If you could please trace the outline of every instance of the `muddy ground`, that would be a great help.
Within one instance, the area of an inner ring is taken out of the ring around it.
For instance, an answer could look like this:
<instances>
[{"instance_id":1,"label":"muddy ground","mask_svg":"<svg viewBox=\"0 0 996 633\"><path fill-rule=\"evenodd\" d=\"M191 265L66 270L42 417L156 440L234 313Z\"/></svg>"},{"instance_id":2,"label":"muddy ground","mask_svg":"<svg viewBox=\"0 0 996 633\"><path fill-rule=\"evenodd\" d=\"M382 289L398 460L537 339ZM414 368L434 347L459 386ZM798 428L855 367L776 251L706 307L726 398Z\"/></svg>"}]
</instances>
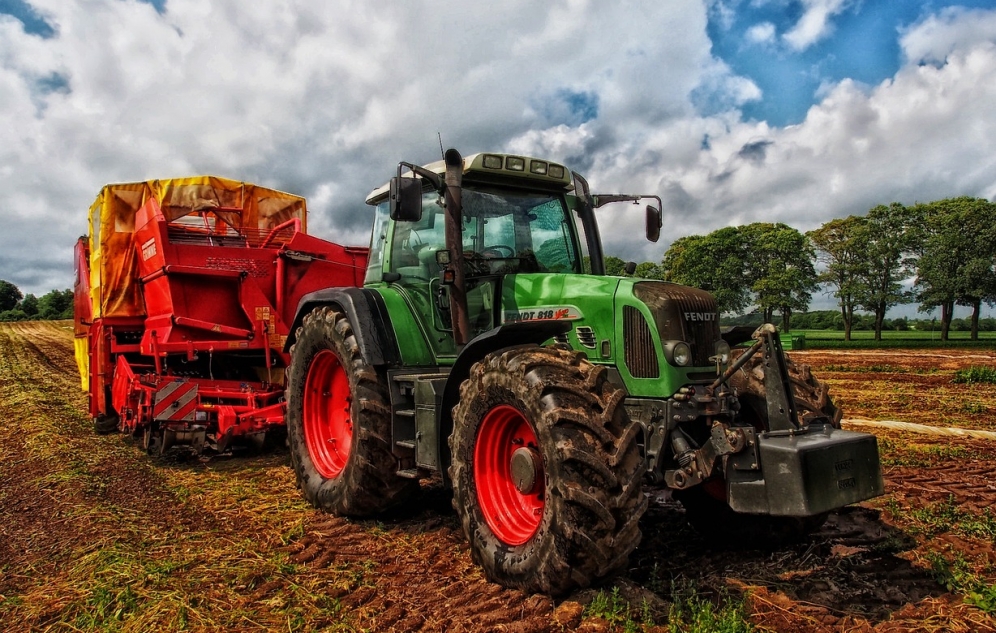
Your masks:
<instances>
[{"instance_id":1,"label":"muddy ground","mask_svg":"<svg viewBox=\"0 0 996 633\"><path fill-rule=\"evenodd\" d=\"M339 519L312 510L299 498L286 452L197 459L178 451L154 461L121 436L96 436L91 432L72 352L72 332L66 323L0 324L0 627L4 631L148 630L373 631L666 631L674 596L690 594L719 605L742 604L745 623L764 631L996 631L996 514L996 440L854 426L879 435L888 493L882 498L837 512L808 541L776 549L728 548L706 541L686 526L682 509L665 497L655 498L642 523L644 537L624 575L561 600L504 589L485 581L473 563L445 490L426 485L421 498L374 522ZM971 366L996 366L996 352L983 350L905 351L793 352L829 383L848 420L899 420L937 427L996 430L996 385L954 384L955 371ZM612 593L635 610L629 615L584 607L596 597Z\"/></svg>"}]
</instances>

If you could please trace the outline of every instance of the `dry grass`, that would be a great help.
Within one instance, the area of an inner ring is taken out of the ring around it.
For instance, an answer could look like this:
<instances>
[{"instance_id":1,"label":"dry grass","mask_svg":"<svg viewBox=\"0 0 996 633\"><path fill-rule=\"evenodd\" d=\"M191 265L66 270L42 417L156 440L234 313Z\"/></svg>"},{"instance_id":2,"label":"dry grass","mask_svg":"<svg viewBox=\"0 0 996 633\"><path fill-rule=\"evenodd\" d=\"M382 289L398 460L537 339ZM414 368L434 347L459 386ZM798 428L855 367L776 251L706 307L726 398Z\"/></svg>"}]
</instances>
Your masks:
<instances>
[{"instance_id":1,"label":"dry grass","mask_svg":"<svg viewBox=\"0 0 996 633\"><path fill-rule=\"evenodd\" d=\"M379 521L346 521L317 513L300 500L285 453L239 458L152 460L118 436L98 437L90 429L72 355L72 333L65 323L0 323L0 498L0 629L12 631L412 631L465 630L554 631L599 628L591 619L578 619L565 629L556 623L553 601L488 584L472 561L445 495L427 495L418 506ZM983 439L934 436L884 429L880 435L890 485L887 497L872 504L888 524L915 540L912 545L896 546L894 561L908 560L919 581L926 579L938 594L889 611L889 618L873 620L845 603L820 608L788 597L783 591L820 573L843 587L854 577L875 587L878 570L854 571L854 558L806 549L737 554L738 562L698 541L701 552L689 552L689 534L680 519L661 511L645 522L645 545L660 541L662 553L633 564L673 563L674 573L691 577L706 566L747 592L753 624L770 631L988 631L994 619L965 602L975 578L988 587L996 578L988 518L980 504L992 488L996 450ZM996 430L994 386L957 384L951 380L959 367L990 362L947 352L951 358L886 357L866 362L860 356L837 353L800 358L828 381L848 416L901 420L931 425ZM946 592L929 577L941 556L954 592ZM885 537L861 545L868 553L895 545ZM649 568L633 568L631 577L649 576ZM863 364L878 365L881 371L856 372ZM827 536L823 547L836 548L839 538Z\"/></svg>"}]
</instances>

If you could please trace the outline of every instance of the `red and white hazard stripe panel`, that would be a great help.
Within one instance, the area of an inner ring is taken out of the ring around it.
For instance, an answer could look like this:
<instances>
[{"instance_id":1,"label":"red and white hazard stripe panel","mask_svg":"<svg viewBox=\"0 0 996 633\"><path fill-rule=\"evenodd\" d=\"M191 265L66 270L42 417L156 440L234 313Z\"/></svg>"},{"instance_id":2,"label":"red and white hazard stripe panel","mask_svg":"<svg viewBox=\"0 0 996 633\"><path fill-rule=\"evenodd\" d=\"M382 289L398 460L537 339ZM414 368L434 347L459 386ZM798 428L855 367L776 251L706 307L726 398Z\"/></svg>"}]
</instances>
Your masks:
<instances>
[{"instance_id":1,"label":"red and white hazard stripe panel","mask_svg":"<svg viewBox=\"0 0 996 633\"><path fill-rule=\"evenodd\" d=\"M191 421L195 420L195 413L198 401L197 397L198 387L196 383L183 380L177 380L170 382L166 382L154 395L153 419L158 420Z\"/></svg>"}]
</instances>

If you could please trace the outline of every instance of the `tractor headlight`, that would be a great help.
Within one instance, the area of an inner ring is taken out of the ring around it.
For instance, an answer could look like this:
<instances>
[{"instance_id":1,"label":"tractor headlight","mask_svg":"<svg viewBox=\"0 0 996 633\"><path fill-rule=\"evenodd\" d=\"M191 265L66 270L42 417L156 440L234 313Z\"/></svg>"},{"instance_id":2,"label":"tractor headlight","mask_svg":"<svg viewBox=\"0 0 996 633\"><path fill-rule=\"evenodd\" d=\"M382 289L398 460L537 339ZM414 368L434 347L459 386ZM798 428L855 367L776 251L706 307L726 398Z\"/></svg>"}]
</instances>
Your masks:
<instances>
[{"instance_id":1,"label":"tractor headlight","mask_svg":"<svg viewBox=\"0 0 996 633\"><path fill-rule=\"evenodd\" d=\"M726 341L721 339L715 344L715 356L719 357L719 362L724 365L729 362L731 355L731 350L730 346Z\"/></svg>"},{"instance_id":2,"label":"tractor headlight","mask_svg":"<svg viewBox=\"0 0 996 633\"><path fill-rule=\"evenodd\" d=\"M664 341L664 349L667 360L672 364L681 367L688 366L691 362L692 356L690 348L688 344L682 341Z\"/></svg>"}]
</instances>

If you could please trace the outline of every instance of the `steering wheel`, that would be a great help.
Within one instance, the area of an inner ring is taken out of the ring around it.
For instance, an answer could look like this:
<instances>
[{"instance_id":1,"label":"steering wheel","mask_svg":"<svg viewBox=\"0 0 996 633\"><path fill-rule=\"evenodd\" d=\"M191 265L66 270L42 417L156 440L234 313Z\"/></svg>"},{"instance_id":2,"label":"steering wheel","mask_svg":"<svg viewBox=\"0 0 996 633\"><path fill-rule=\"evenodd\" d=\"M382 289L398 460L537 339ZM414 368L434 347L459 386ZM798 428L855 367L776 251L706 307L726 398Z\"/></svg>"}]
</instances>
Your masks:
<instances>
[{"instance_id":1,"label":"steering wheel","mask_svg":"<svg viewBox=\"0 0 996 633\"><path fill-rule=\"evenodd\" d=\"M481 253L483 257L502 258L514 258L516 255L515 251L512 247L505 245L494 245L486 248ZM507 250L507 255L503 254Z\"/></svg>"},{"instance_id":2,"label":"steering wheel","mask_svg":"<svg viewBox=\"0 0 996 633\"><path fill-rule=\"evenodd\" d=\"M414 230L411 230L407 238L407 244L409 249L416 253L426 246L418 232Z\"/></svg>"}]
</instances>

